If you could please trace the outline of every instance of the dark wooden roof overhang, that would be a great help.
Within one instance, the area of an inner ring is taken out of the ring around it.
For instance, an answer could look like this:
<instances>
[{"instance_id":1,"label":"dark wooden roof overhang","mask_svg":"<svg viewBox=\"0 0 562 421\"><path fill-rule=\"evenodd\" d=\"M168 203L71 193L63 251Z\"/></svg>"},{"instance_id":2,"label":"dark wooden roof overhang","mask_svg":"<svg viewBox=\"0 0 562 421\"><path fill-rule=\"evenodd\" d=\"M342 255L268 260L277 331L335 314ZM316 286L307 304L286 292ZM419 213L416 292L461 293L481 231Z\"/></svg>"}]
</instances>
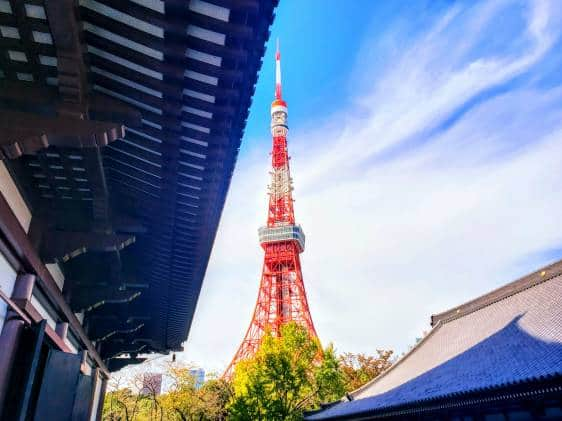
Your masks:
<instances>
[{"instance_id":1,"label":"dark wooden roof overhang","mask_svg":"<svg viewBox=\"0 0 562 421\"><path fill-rule=\"evenodd\" d=\"M277 0L265 1L208 0L139 2L115 0L31 0L25 3L36 7L30 13L22 1L11 0L11 13L0 13L0 25L16 28L20 37L1 37L0 78L0 151L34 215L30 235L44 262L58 262L65 276L64 296L73 312L84 311L84 327L105 360L127 353L179 350L188 333L240 143Z\"/></svg>"}]
</instances>

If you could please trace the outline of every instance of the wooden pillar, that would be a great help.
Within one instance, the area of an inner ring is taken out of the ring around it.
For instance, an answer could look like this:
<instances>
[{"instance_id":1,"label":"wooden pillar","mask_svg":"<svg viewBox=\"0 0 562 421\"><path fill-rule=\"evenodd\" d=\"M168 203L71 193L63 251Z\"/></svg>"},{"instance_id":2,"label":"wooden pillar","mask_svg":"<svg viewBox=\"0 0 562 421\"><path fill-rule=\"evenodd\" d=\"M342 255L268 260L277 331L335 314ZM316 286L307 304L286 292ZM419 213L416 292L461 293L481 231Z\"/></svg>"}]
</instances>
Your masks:
<instances>
[{"instance_id":1,"label":"wooden pillar","mask_svg":"<svg viewBox=\"0 0 562 421\"><path fill-rule=\"evenodd\" d=\"M7 313L5 321L0 337L0 418L2 417L2 413L4 406L4 402L8 389L14 363L18 349L18 345L22 334L25 323L16 312L10 309ZM31 299L32 290L35 283L35 276L30 274L22 274L17 277L12 295L12 300L23 299Z\"/></svg>"},{"instance_id":2,"label":"wooden pillar","mask_svg":"<svg viewBox=\"0 0 562 421\"><path fill-rule=\"evenodd\" d=\"M55 331L62 341L65 341L67 337L68 329L68 323L64 322L60 322L56 324Z\"/></svg>"}]
</instances>

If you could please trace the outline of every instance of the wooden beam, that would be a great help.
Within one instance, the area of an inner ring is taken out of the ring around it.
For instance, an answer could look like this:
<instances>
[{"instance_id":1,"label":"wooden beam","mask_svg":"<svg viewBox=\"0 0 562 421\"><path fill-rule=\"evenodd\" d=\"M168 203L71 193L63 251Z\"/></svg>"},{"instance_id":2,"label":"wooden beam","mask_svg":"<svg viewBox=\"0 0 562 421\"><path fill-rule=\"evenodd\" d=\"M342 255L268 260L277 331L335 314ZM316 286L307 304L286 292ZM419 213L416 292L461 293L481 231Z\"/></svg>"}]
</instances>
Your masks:
<instances>
[{"instance_id":1,"label":"wooden beam","mask_svg":"<svg viewBox=\"0 0 562 421\"><path fill-rule=\"evenodd\" d=\"M97 327L90 330L90 334L93 340L97 342L101 341L105 341L112 337L121 334L128 334L133 333L141 329L144 325L144 323L132 324L127 323L123 323L119 325Z\"/></svg>"},{"instance_id":2,"label":"wooden beam","mask_svg":"<svg viewBox=\"0 0 562 421\"><path fill-rule=\"evenodd\" d=\"M86 107L81 107L86 103L87 87L87 69L83 57L83 48L81 44L81 28L77 18L77 2L73 0L45 0L45 10L48 18L53 39L57 51L58 87L64 104L69 104L60 108L61 114L70 115L80 118L84 118Z\"/></svg>"},{"instance_id":3,"label":"wooden beam","mask_svg":"<svg viewBox=\"0 0 562 421\"><path fill-rule=\"evenodd\" d=\"M41 248L42 256L46 261L63 263L88 251L99 252L108 252L121 250L131 244L135 242L135 236L131 235L107 233L85 232L48 231L43 234Z\"/></svg>"},{"instance_id":4,"label":"wooden beam","mask_svg":"<svg viewBox=\"0 0 562 421\"><path fill-rule=\"evenodd\" d=\"M43 210L39 216L39 211L34 212L31 222L30 230L28 234L32 242L38 248L40 244L40 239L43 232L47 231L49 226L64 231L83 231L104 232L109 225L111 232L120 233L143 234L148 232L147 221L138 217L134 217L115 209L111 212L107 222L92 221L91 216L81 213L76 213L72 215L62 212L55 207L51 207ZM46 221L50 222L47 227Z\"/></svg>"},{"instance_id":5,"label":"wooden beam","mask_svg":"<svg viewBox=\"0 0 562 421\"><path fill-rule=\"evenodd\" d=\"M119 122L130 127L138 127L142 126L141 120L142 114L137 108L123 103L106 95L98 93L92 93L90 96L90 102L89 109L91 118L104 121L108 121Z\"/></svg>"},{"instance_id":6,"label":"wooden beam","mask_svg":"<svg viewBox=\"0 0 562 421\"><path fill-rule=\"evenodd\" d=\"M155 350L161 350L145 343L139 344L135 344L122 338L124 337L113 337L111 340L101 343L101 350L100 352L103 356L104 360L112 359L122 354L130 354L132 358L136 358L136 355L141 352L146 353ZM160 353L164 353L164 348L162 348Z\"/></svg>"},{"instance_id":7,"label":"wooden beam","mask_svg":"<svg viewBox=\"0 0 562 421\"><path fill-rule=\"evenodd\" d=\"M70 305L73 311L77 313L84 311L88 312L107 304L117 304L128 303L139 297L141 293L140 291L132 290L123 290L118 287L110 286L105 287L87 288L83 287L79 289L73 290L70 299Z\"/></svg>"},{"instance_id":8,"label":"wooden beam","mask_svg":"<svg viewBox=\"0 0 562 421\"><path fill-rule=\"evenodd\" d=\"M114 372L119 370L129 365L138 364L143 363L148 358L112 358L108 360L108 367L110 372Z\"/></svg>"},{"instance_id":9,"label":"wooden beam","mask_svg":"<svg viewBox=\"0 0 562 421\"><path fill-rule=\"evenodd\" d=\"M3 110L0 114L0 159L8 158L12 159L17 158L24 154L31 154L49 146L81 148L89 148L103 146L125 135L124 125L117 123L105 122L64 117L47 117L34 114Z\"/></svg>"},{"instance_id":10,"label":"wooden beam","mask_svg":"<svg viewBox=\"0 0 562 421\"><path fill-rule=\"evenodd\" d=\"M260 2L257 0L214 0L213 3L226 8L234 10L243 10L252 12L257 13L260 9Z\"/></svg>"},{"instance_id":11,"label":"wooden beam","mask_svg":"<svg viewBox=\"0 0 562 421\"><path fill-rule=\"evenodd\" d=\"M0 81L0 100L7 100L16 102L29 103L40 105L50 104L58 100L58 93L57 88L43 85L37 83L31 84L28 82L21 82L5 79Z\"/></svg>"},{"instance_id":12,"label":"wooden beam","mask_svg":"<svg viewBox=\"0 0 562 421\"><path fill-rule=\"evenodd\" d=\"M0 81L0 101L4 101L7 109L12 104L17 104L20 106L52 106L52 112L60 109L62 100L59 96L57 88L38 84L33 84L4 79ZM134 107L100 93L96 92L92 92L88 97L88 108L90 119L95 120L120 123L132 127L140 127L142 115L140 111Z\"/></svg>"},{"instance_id":13,"label":"wooden beam","mask_svg":"<svg viewBox=\"0 0 562 421\"><path fill-rule=\"evenodd\" d=\"M11 299L0 289L0 299L1 299L7 304L8 308L15 312L21 319L29 325L31 325L31 320Z\"/></svg>"},{"instance_id":14,"label":"wooden beam","mask_svg":"<svg viewBox=\"0 0 562 421\"><path fill-rule=\"evenodd\" d=\"M107 374L107 368L73 312L64 300L60 291L52 276L40 259L30 242L27 236L3 195L0 192L0 234L10 246L14 255L18 258L22 265L24 270L38 276L38 282L43 290L50 299L56 310L60 311L63 321L67 321L71 327L73 332L81 342L85 346L92 358L103 371Z\"/></svg>"},{"instance_id":15,"label":"wooden beam","mask_svg":"<svg viewBox=\"0 0 562 421\"><path fill-rule=\"evenodd\" d=\"M256 36L255 29L251 26L239 23L225 22L214 19L209 19L205 16L199 14L190 10L184 11L185 19L189 22L210 30L229 34L230 37L234 38L238 38L242 40L249 40Z\"/></svg>"}]
</instances>

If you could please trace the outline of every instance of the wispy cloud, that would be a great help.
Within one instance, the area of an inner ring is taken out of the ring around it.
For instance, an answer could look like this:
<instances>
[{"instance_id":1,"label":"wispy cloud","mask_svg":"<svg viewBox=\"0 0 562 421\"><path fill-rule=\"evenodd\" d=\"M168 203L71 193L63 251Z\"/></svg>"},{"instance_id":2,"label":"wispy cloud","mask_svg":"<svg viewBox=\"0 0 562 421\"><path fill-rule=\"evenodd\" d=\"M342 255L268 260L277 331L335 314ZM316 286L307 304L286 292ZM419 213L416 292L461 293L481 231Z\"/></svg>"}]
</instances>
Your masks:
<instances>
[{"instance_id":1,"label":"wispy cloud","mask_svg":"<svg viewBox=\"0 0 562 421\"><path fill-rule=\"evenodd\" d=\"M539 84L544 62L560 48L561 15L555 2L537 1L524 4L505 1L483 3L469 8L454 6L441 16L420 23L427 27L413 37L393 31L385 65L381 66L371 38L365 40L348 106L332 116L319 116L304 130L297 129L289 134L296 191L296 214L307 235L307 249L302 256L304 276L313 318L322 341L334 341L339 350L368 352L379 346L403 350L428 326L429 316L501 284L544 262L544 251L560 249L562 238L559 210L562 206L562 87L546 89ZM226 365L245 332L256 298L262 257L255 232L265 219L268 145L262 144L242 156L234 176L185 356L217 369ZM499 24L510 33L490 38Z\"/></svg>"}]
</instances>

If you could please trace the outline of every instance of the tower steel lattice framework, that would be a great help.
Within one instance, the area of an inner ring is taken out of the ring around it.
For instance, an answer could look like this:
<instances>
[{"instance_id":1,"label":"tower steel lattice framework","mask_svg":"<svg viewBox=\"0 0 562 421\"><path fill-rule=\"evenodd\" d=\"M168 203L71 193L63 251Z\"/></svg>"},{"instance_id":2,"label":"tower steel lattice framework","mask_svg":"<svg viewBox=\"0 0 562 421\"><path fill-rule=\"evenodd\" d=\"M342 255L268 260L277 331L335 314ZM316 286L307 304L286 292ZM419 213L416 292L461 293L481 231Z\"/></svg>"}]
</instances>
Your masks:
<instances>
[{"instance_id":1,"label":"tower steel lattice framework","mask_svg":"<svg viewBox=\"0 0 562 421\"><path fill-rule=\"evenodd\" d=\"M266 329L270 329L273 335L280 335L280 326L292 320L305 327L313 338L317 336L310 313L304 285L299 254L304 251L305 237L303 230L295 221L292 193L293 188L290 174L287 141L288 127L287 123L288 109L287 104L282 98L280 56L279 47L277 45L275 98L271 106L272 160L271 183L269 187L269 202L267 224L259 229L259 241L265 252L262 274L256 305L250 325L240 346L225 373L226 378L231 376L235 365L240 361L253 356L259 346Z\"/></svg>"}]
</instances>

